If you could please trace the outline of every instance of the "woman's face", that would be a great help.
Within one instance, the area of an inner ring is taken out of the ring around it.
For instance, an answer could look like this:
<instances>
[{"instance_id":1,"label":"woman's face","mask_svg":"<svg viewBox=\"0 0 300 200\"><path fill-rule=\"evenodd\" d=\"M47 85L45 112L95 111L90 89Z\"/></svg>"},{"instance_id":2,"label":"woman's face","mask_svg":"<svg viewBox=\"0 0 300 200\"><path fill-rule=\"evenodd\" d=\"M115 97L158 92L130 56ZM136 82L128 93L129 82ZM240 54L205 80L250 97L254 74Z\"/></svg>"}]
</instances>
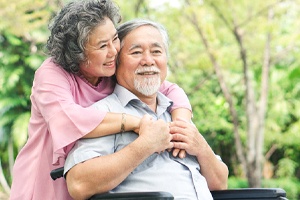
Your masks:
<instances>
[{"instance_id":1,"label":"woman's face","mask_svg":"<svg viewBox=\"0 0 300 200\"><path fill-rule=\"evenodd\" d=\"M89 38L85 46L85 54L87 59L88 60L80 64L80 71L87 80L93 85L97 85L98 81L99 81L99 77L108 77L112 76L115 72L116 68L116 62L117 54L120 49L120 43L115 26L109 18L105 18L104 22L102 23L93 30L89 36Z\"/></svg>"}]
</instances>

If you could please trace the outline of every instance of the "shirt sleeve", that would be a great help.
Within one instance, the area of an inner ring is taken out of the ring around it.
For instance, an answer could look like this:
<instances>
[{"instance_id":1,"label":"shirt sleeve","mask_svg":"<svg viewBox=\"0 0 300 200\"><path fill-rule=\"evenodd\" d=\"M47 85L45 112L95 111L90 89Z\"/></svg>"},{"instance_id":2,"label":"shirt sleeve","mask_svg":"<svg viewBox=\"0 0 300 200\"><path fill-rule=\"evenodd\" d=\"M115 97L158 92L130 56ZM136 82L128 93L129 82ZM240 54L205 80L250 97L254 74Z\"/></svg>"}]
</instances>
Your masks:
<instances>
[{"instance_id":1,"label":"shirt sleeve","mask_svg":"<svg viewBox=\"0 0 300 200\"><path fill-rule=\"evenodd\" d=\"M115 150L115 146L114 141L115 143L116 134L112 134L114 135L109 135L96 138L82 138L76 141L76 142L74 146L68 155L65 162L64 167L64 176L71 168L79 163L84 162L90 159L101 156L106 155L113 154ZM111 106L109 106L112 101L111 99L106 98L97 102L90 106L96 109L105 111L109 112L111 111L109 107Z\"/></svg>"},{"instance_id":2,"label":"shirt sleeve","mask_svg":"<svg viewBox=\"0 0 300 200\"><path fill-rule=\"evenodd\" d=\"M192 108L188 98L184 90L177 85L168 81L164 81L161 86L160 88L160 92L167 96L167 97L173 101L173 105L171 109L171 111L178 108L186 108L192 111Z\"/></svg>"},{"instance_id":3,"label":"shirt sleeve","mask_svg":"<svg viewBox=\"0 0 300 200\"><path fill-rule=\"evenodd\" d=\"M72 81L75 82L70 75L58 67L52 67L44 67L36 72L33 86L31 99L35 108L38 112L36 115L40 115L40 117L36 117L37 121L33 120L32 123L36 123L36 127L39 127L38 124L44 124L47 128L52 140L53 150L53 164L57 162L59 157L65 157L65 155L70 150L74 143L76 141L94 129L102 121L106 114L105 111L98 110L92 107L83 107L81 104L89 102L83 98L89 98L81 94L80 95L80 90L72 87ZM42 119L43 122L38 121Z\"/></svg>"},{"instance_id":4,"label":"shirt sleeve","mask_svg":"<svg viewBox=\"0 0 300 200\"><path fill-rule=\"evenodd\" d=\"M91 159L94 158L105 155L113 154L114 152L114 143L116 135L109 135L107 136L103 136L98 138L80 139L75 143L75 145L70 152L67 157L66 161L64 165L64 175L73 167L79 163L81 163Z\"/></svg>"}]
</instances>

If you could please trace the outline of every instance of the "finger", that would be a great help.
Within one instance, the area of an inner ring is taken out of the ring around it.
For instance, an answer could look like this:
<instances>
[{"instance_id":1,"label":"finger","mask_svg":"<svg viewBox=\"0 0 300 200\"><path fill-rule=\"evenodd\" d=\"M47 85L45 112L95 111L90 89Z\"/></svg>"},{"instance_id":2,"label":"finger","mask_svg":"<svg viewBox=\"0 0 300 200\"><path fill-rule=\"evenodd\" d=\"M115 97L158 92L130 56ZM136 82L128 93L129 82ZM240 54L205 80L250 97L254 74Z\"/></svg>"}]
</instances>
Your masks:
<instances>
[{"instance_id":1,"label":"finger","mask_svg":"<svg viewBox=\"0 0 300 200\"><path fill-rule=\"evenodd\" d=\"M170 127L179 127L184 128L188 127L189 123L188 123L184 121L174 121L170 123Z\"/></svg>"},{"instance_id":2,"label":"finger","mask_svg":"<svg viewBox=\"0 0 300 200\"><path fill-rule=\"evenodd\" d=\"M182 159L186 157L186 151L183 149L181 149L179 153L179 157Z\"/></svg>"},{"instance_id":3,"label":"finger","mask_svg":"<svg viewBox=\"0 0 300 200\"><path fill-rule=\"evenodd\" d=\"M172 155L175 157L177 157L180 151L180 149L173 149Z\"/></svg>"},{"instance_id":4,"label":"finger","mask_svg":"<svg viewBox=\"0 0 300 200\"><path fill-rule=\"evenodd\" d=\"M172 149L174 147L174 143L172 142L171 141L167 148L168 149Z\"/></svg>"},{"instance_id":5,"label":"finger","mask_svg":"<svg viewBox=\"0 0 300 200\"><path fill-rule=\"evenodd\" d=\"M187 129L176 126L172 126L174 127L170 127L170 133L173 134L186 134L187 133Z\"/></svg>"},{"instance_id":6,"label":"finger","mask_svg":"<svg viewBox=\"0 0 300 200\"><path fill-rule=\"evenodd\" d=\"M173 142L173 145L174 149L186 149L186 146L187 144L183 142Z\"/></svg>"},{"instance_id":7,"label":"finger","mask_svg":"<svg viewBox=\"0 0 300 200\"><path fill-rule=\"evenodd\" d=\"M188 138L186 135L178 133L174 133L176 134L172 134L172 141L177 142L186 142Z\"/></svg>"}]
</instances>

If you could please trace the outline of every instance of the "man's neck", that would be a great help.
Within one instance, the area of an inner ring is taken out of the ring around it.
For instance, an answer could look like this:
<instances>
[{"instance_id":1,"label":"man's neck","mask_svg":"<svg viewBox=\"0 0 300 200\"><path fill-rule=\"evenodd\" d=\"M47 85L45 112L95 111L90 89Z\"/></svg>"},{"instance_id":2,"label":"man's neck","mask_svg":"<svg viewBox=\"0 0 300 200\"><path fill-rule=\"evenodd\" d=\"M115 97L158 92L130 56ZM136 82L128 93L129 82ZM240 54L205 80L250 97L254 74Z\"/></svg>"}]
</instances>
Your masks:
<instances>
[{"instance_id":1,"label":"man's neck","mask_svg":"<svg viewBox=\"0 0 300 200\"><path fill-rule=\"evenodd\" d=\"M157 94L153 94L155 95L147 96L143 95L139 95L138 98L143 102L148 105L149 108L154 112L156 112L157 104Z\"/></svg>"}]
</instances>

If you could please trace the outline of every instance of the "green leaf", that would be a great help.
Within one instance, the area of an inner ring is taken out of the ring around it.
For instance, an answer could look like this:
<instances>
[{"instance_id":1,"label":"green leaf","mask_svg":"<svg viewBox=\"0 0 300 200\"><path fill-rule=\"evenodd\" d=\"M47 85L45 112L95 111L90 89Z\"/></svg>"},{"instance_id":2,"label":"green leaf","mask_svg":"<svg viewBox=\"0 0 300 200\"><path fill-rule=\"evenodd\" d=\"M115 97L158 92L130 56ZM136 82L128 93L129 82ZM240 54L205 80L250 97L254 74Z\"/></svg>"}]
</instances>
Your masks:
<instances>
[{"instance_id":1,"label":"green leaf","mask_svg":"<svg viewBox=\"0 0 300 200\"><path fill-rule=\"evenodd\" d=\"M19 149L26 143L28 134L28 125L30 116L30 112L26 112L21 114L14 120L14 122L12 128L12 133L14 141L14 142Z\"/></svg>"}]
</instances>

